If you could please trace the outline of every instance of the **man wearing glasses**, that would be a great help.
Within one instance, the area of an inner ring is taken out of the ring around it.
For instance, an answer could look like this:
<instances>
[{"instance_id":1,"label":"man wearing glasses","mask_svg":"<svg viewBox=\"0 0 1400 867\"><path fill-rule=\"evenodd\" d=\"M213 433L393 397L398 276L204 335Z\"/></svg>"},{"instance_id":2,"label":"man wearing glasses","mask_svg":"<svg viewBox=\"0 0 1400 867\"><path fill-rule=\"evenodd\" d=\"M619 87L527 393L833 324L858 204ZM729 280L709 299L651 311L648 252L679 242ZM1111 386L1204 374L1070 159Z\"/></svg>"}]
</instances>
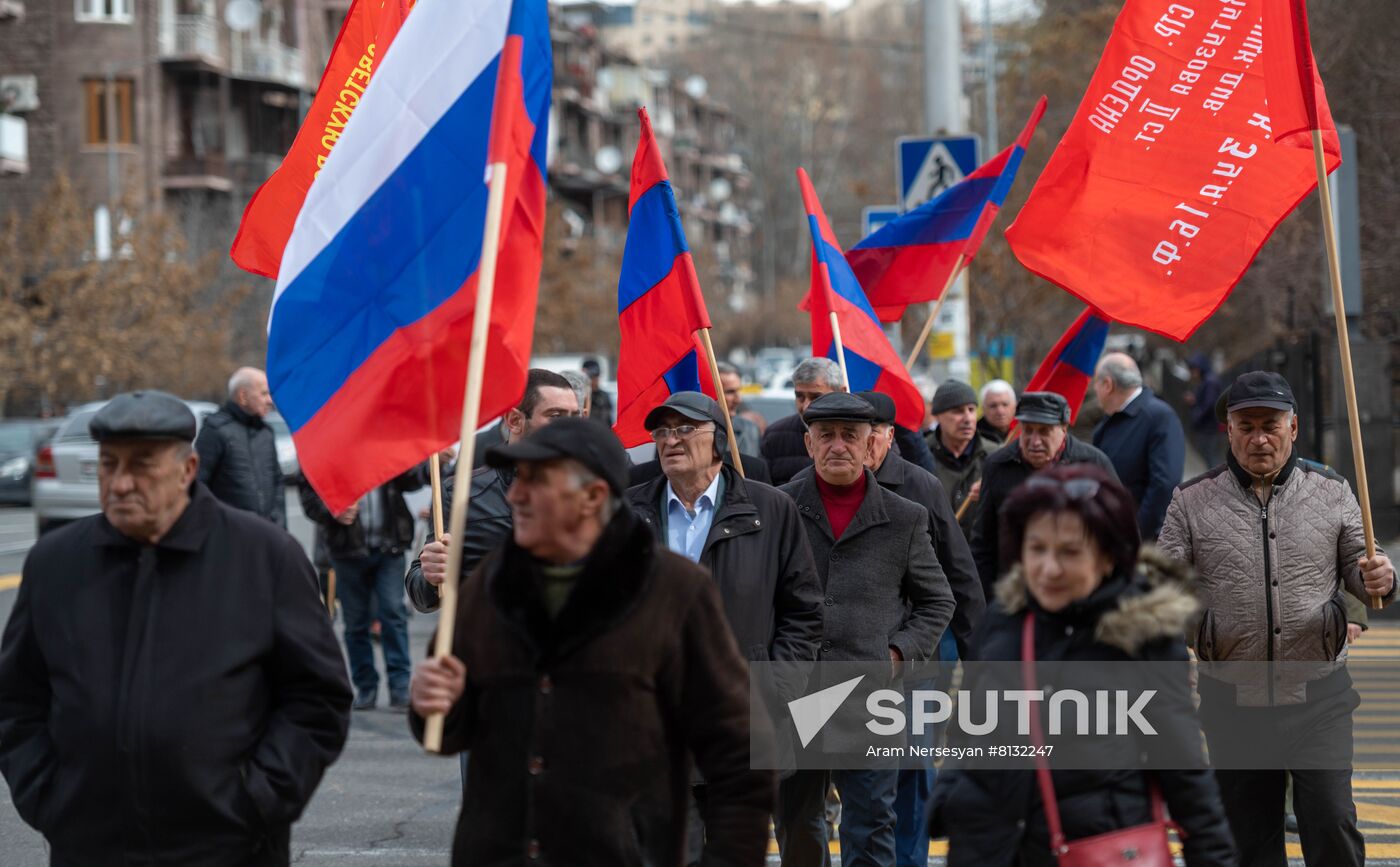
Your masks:
<instances>
[{"instance_id":1,"label":"man wearing glasses","mask_svg":"<svg viewBox=\"0 0 1400 867\"><path fill-rule=\"evenodd\" d=\"M627 490L626 499L638 518L672 551L706 567L718 586L727 620L742 655L749 661L810 662L816 659L822 631L822 600L816 570L794 501L768 485L743 478L721 459L728 449L721 410L716 400L696 392L677 392L649 413L644 422L655 443L663 476ZM788 702L805 694L804 666L774 666L773 681L763 690L770 698L770 711L780 714ZM695 794L702 821L709 809L704 782L696 779ZM697 854L701 840L692 836L692 854Z\"/></svg>"}]
</instances>

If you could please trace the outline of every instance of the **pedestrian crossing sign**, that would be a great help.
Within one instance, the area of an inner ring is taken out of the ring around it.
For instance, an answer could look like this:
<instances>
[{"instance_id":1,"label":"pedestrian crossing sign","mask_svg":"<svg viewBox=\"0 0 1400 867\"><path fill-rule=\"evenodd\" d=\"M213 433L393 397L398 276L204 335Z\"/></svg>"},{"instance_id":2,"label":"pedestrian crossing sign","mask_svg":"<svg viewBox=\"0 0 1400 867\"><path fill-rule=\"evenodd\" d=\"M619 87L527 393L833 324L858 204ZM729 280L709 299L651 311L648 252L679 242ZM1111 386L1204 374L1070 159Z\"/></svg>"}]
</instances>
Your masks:
<instances>
[{"instance_id":1,"label":"pedestrian crossing sign","mask_svg":"<svg viewBox=\"0 0 1400 867\"><path fill-rule=\"evenodd\" d=\"M979 140L975 135L935 137L902 137L897 140L896 169L899 195L902 211L907 212L930 200L959 182L976 169L979 161Z\"/></svg>"}]
</instances>

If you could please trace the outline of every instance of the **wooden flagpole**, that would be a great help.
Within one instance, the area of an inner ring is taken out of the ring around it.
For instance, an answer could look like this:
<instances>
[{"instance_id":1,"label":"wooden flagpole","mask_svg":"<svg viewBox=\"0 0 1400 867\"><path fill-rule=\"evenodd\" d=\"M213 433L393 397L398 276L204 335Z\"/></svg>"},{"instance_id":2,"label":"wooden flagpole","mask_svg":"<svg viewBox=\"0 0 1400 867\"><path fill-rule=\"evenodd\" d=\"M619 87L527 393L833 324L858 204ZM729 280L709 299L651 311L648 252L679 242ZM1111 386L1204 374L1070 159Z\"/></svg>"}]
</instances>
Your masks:
<instances>
[{"instance_id":1,"label":"wooden flagpole","mask_svg":"<svg viewBox=\"0 0 1400 867\"><path fill-rule=\"evenodd\" d=\"M830 323L837 352L843 387L849 392L850 386L844 350L837 313L833 309L829 314Z\"/></svg>"},{"instance_id":2,"label":"wooden flagpole","mask_svg":"<svg viewBox=\"0 0 1400 867\"><path fill-rule=\"evenodd\" d=\"M710 370L727 431L729 450L736 469L742 477L746 478L729 409L723 392L717 360L713 347L709 327L698 329L708 358Z\"/></svg>"},{"instance_id":3,"label":"wooden flagpole","mask_svg":"<svg viewBox=\"0 0 1400 867\"><path fill-rule=\"evenodd\" d=\"M960 522L963 518L973 502L973 498L969 495L958 509L955 515L955 520Z\"/></svg>"},{"instance_id":4,"label":"wooden flagpole","mask_svg":"<svg viewBox=\"0 0 1400 867\"><path fill-rule=\"evenodd\" d=\"M944 306L951 288L965 268L966 254L961 254L956 261L954 268L950 274L937 301L932 309L928 318L906 361L906 368L911 370L919 354L930 334L939 314Z\"/></svg>"},{"instance_id":5,"label":"wooden flagpole","mask_svg":"<svg viewBox=\"0 0 1400 867\"><path fill-rule=\"evenodd\" d=\"M441 467L439 453L434 453L430 458L430 472L432 499L432 523L435 540L440 542L444 534L442 500L441 475Z\"/></svg>"},{"instance_id":6,"label":"wooden flagpole","mask_svg":"<svg viewBox=\"0 0 1400 867\"><path fill-rule=\"evenodd\" d=\"M1358 407L1347 324L1334 218L1321 129L1313 129L1312 134L1313 148L1318 178L1318 189L1323 215L1325 242L1338 340L1354 463L1357 475L1357 494L1361 511L1367 558L1374 557L1376 549ZM1381 598L1372 596L1372 608L1382 608Z\"/></svg>"},{"instance_id":7,"label":"wooden flagpole","mask_svg":"<svg viewBox=\"0 0 1400 867\"><path fill-rule=\"evenodd\" d=\"M439 590L441 604L434 650L435 657L443 658L451 653L455 627L459 573L461 568L463 537L469 503L470 483L475 447L475 432L479 422L480 402L503 212L507 168L505 162L497 162L490 165L488 210L486 216L471 339L460 433L461 449L455 469L450 528L452 543L448 549L447 575ZM444 714L432 714L426 719L423 743L426 751L441 752Z\"/></svg>"}]
</instances>

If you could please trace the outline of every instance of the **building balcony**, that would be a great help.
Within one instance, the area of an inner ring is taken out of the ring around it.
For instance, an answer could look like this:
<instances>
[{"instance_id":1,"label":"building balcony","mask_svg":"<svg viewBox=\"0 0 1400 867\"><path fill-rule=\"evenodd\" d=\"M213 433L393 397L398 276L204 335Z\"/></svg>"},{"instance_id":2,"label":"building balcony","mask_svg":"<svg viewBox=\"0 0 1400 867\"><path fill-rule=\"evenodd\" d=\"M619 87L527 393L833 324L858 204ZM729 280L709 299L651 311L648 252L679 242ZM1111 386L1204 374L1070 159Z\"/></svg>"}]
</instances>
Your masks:
<instances>
[{"instance_id":1,"label":"building balcony","mask_svg":"<svg viewBox=\"0 0 1400 867\"><path fill-rule=\"evenodd\" d=\"M200 156L186 154L168 159L165 164L162 181L163 188L167 190L204 190L220 192L230 192L233 188L233 182L229 170L228 162L223 154L211 154Z\"/></svg>"},{"instance_id":2,"label":"building balcony","mask_svg":"<svg viewBox=\"0 0 1400 867\"><path fill-rule=\"evenodd\" d=\"M265 182L280 165L282 159L281 155L269 154L250 154L246 156L228 159L228 175L236 190L249 195Z\"/></svg>"},{"instance_id":3,"label":"building balcony","mask_svg":"<svg viewBox=\"0 0 1400 867\"><path fill-rule=\"evenodd\" d=\"M219 37L220 31L218 20L214 16L200 15L169 15L162 18L159 36L159 54L162 61L201 61L214 66L222 66L224 59Z\"/></svg>"},{"instance_id":4,"label":"building balcony","mask_svg":"<svg viewBox=\"0 0 1400 867\"><path fill-rule=\"evenodd\" d=\"M306 79L302 53L299 49L273 42L244 42L235 38L232 51L231 72L234 76L271 82L299 89L306 87Z\"/></svg>"}]
</instances>

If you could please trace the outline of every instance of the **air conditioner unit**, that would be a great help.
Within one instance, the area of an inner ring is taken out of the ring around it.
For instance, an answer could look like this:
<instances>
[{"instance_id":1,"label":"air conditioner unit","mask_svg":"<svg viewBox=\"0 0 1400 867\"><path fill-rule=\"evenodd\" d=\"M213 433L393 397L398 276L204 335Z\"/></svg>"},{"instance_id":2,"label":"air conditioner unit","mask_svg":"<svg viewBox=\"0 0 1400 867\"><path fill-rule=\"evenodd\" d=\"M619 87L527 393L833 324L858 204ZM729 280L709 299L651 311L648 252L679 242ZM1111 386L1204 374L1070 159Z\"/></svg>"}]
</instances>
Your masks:
<instances>
[{"instance_id":1,"label":"air conditioner unit","mask_svg":"<svg viewBox=\"0 0 1400 867\"><path fill-rule=\"evenodd\" d=\"M27 149L27 122L22 118L10 115L0 114L0 174L26 174L29 169Z\"/></svg>"},{"instance_id":2,"label":"air conditioner unit","mask_svg":"<svg viewBox=\"0 0 1400 867\"><path fill-rule=\"evenodd\" d=\"M33 75L9 75L0 77L0 111L18 114L37 110L40 106L37 77ZM1 5L10 0L0 0Z\"/></svg>"}]
</instances>

